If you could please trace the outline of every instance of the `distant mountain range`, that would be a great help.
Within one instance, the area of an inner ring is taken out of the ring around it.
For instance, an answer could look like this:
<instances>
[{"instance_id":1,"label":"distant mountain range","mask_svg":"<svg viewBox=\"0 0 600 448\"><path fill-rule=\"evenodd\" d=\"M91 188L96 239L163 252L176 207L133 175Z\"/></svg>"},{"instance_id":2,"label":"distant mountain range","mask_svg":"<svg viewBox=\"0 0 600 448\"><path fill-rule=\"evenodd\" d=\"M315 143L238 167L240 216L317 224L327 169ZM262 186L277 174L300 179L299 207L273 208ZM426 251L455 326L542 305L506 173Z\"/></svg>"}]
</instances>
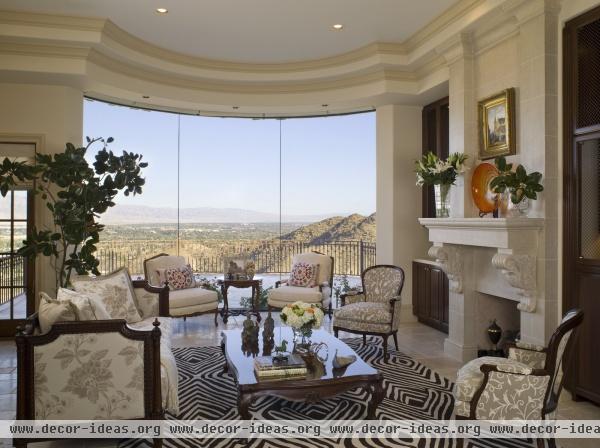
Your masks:
<instances>
[{"instance_id":1,"label":"distant mountain range","mask_svg":"<svg viewBox=\"0 0 600 448\"><path fill-rule=\"evenodd\" d=\"M356 241L375 242L376 234L376 218L375 214L365 216L358 214L353 214L345 217L336 216L303 226L283 236L283 240L302 242L313 244L322 244L337 241Z\"/></svg>"},{"instance_id":2,"label":"distant mountain range","mask_svg":"<svg viewBox=\"0 0 600 448\"><path fill-rule=\"evenodd\" d=\"M181 223L264 223L279 222L279 214L233 208L222 208L200 207L198 208L181 208L179 214ZM101 223L111 225L145 223L168 224L177 222L177 209L169 207L156 207L132 205L119 205L108 210L101 218ZM332 214L326 215L284 215L283 219L288 222L296 222L300 223L320 221Z\"/></svg>"}]
</instances>

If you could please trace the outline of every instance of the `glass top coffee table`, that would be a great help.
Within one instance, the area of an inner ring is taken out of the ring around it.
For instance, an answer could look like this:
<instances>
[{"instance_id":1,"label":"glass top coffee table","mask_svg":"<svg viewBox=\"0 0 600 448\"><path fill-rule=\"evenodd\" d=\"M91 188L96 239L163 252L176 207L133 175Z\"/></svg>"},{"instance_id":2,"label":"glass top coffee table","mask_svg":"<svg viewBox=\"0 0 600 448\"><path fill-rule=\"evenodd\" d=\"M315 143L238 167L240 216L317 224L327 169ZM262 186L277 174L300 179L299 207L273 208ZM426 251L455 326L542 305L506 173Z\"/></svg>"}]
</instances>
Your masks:
<instances>
[{"instance_id":1,"label":"glass top coffee table","mask_svg":"<svg viewBox=\"0 0 600 448\"><path fill-rule=\"evenodd\" d=\"M222 339L221 346L226 360L225 371L233 375L238 391L238 411L243 419L250 419L249 406L257 398L265 395L276 396L290 400L312 403L338 395L352 389L364 388L371 396L367 411L367 419L374 419L376 410L383 398L383 375L365 362L346 344L324 330L314 330L311 339L313 343L325 343L328 348L328 359L323 362L316 360L308 364L307 377L278 379L258 379L254 372L254 357L259 356L268 356L272 354L269 346L264 348L262 327L257 342L248 344L248 340L243 341L241 330L226 330L221 333ZM288 341L288 348L293 347L293 333L290 327L275 327L274 332L274 340L277 345L283 340ZM357 360L343 369L334 369L332 361L337 349L339 356L356 355ZM355 418L365 418L358 414Z\"/></svg>"}]
</instances>

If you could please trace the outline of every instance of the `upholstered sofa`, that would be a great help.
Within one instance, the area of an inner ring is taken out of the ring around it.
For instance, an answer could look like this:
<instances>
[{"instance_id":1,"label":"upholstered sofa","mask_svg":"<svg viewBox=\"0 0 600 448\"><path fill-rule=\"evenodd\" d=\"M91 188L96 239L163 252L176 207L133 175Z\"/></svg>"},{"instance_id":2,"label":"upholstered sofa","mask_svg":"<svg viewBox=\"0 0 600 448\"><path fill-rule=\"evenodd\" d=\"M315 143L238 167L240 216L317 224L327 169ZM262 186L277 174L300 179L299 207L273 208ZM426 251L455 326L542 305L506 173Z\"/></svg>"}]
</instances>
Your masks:
<instances>
[{"instance_id":1,"label":"upholstered sofa","mask_svg":"<svg viewBox=\"0 0 600 448\"><path fill-rule=\"evenodd\" d=\"M118 319L57 321L42 333L41 310L28 318L25 326L19 327L16 338L17 352L17 418L25 420L72 419L161 419L166 411L176 416L179 412L178 391L178 374L174 356L171 350L171 319L159 314L159 303L168 299L169 289L152 287L145 280L133 281L124 278L122 271L112 276L84 279L77 291L101 291L109 297L105 301L112 312L132 313L133 309L115 305L123 295L133 294L135 309L138 317L129 322L130 316ZM26 446L28 440L15 440L15 446ZM92 297L84 292L82 297ZM154 445L161 445L157 438Z\"/></svg>"}]
</instances>

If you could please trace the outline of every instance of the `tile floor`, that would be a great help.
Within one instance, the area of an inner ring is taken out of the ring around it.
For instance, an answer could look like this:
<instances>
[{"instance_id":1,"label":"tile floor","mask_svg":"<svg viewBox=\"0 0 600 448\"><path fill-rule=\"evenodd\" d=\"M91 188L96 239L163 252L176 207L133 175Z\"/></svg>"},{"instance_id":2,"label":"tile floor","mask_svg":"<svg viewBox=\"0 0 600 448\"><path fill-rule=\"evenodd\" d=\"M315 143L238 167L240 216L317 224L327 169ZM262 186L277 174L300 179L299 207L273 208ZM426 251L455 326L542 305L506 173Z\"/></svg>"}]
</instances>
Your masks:
<instances>
[{"instance_id":1,"label":"tile floor","mask_svg":"<svg viewBox=\"0 0 600 448\"><path fill-rule=\"evenodd\" d=\"M446 335L438 331L418 323L402 324L398 333L399 350L454 381L460 363L444 355L443 344ZM179 347L190 346L214 346L220 343L220 329L241 328L244 317L231 317L226 326L219 319L219 326L215 327L211 316L198 316L187 320L177 319L174 326L173 346ZM0 341L0 419L11 419L15 417L16 401L16 359L14 341ZM600 420L600 408L588 402L573 402L568 393L563 393L558 411L558 417L566 419L587 419ZM45 442L30 445L34 447L104 447L112 447L116 444L106 441L96 441L84 444L80 441L62 442ZM563 440L559 445L565 448L599 448L600 441L589 439ZM331 322L326 317L324 326L331 330ZM11 446L7 440L3 445L0 440L0 446ZM340 332L340 338L351 336Z\"/></svg>"}]
</instances>

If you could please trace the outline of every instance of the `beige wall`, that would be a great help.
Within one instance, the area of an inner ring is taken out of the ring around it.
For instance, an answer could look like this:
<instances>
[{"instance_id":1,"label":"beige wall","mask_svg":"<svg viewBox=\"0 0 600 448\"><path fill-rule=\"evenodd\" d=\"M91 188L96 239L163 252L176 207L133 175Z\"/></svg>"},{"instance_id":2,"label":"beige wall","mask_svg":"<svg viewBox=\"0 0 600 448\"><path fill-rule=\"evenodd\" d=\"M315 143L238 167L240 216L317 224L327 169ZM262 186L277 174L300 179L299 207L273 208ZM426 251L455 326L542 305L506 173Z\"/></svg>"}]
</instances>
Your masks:
<instances>
[{"instance_id":1,"label":"beige wall","mask_svg":"<svg viewBox=\"0 0 600 448\"><path fill-rule=\"evenodd\" d=\"M418 222L417 218L421 216L421 189L415 185L414 162L421 154L421 106L388 105L377 108L376 112L377 124L376 190L377 200L377 263L382 264L393 264L403 268L406 276L402 297L402 322L415 320L412 314L412 259L423 257L428 247L427 232Z\"/></svg>"},{"instance_id":2,"label":"beige wall","mask_svg":"<svg viewBox=\"0 0 600 448\"><path fill-rule=\"evenodd\" d=\"M82 141L83 111L83 99L81 91L67 87L42 85L0 84L0 133L14 136L34 135L43 137L42 152L50 153L62 150L66 142L72 142L79 145ZM46 259L39 259L36 264L36 290L52 293L54 289L55 280L53 272ZM36 226L42 228L52 223L49 214L38 200L35 211L36 219Z\"/></svg>"}]
</instances>

